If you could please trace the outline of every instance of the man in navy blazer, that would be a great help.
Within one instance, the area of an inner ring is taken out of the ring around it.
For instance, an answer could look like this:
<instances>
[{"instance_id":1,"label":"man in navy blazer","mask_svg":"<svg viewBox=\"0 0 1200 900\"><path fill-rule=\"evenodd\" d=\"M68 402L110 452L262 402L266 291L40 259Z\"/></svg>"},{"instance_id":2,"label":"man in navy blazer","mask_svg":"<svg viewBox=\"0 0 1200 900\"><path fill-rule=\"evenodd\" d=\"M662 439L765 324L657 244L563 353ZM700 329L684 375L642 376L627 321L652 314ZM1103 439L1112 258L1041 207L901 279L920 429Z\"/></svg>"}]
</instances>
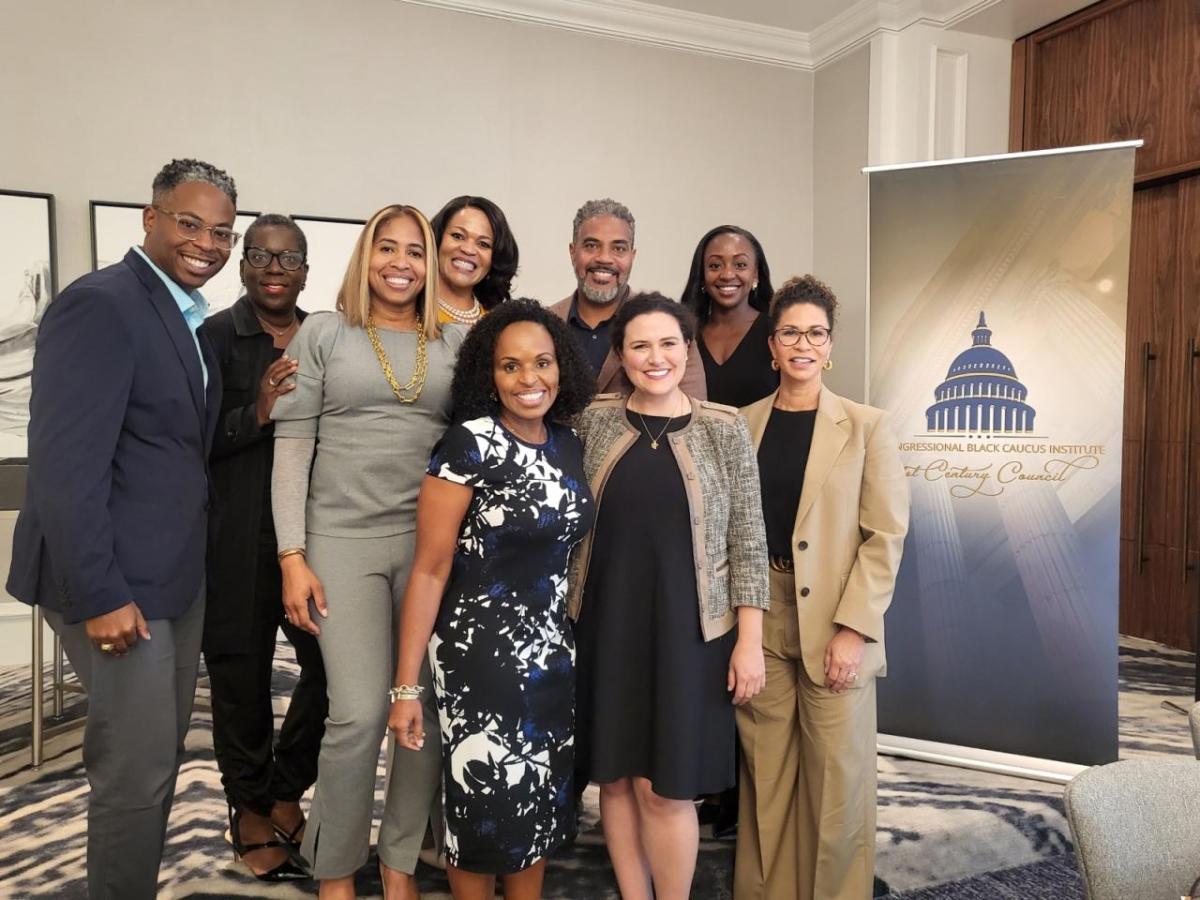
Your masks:
<instances>
[{"instance_id":1,"label":"man in navy blazer","mask_svg":"<svg viewBox=\"0 0 1200 900\"><path fill-rule=\"evenodd\" d=\"M32 378L27 498L17 522L7 590L23 602L41 605L90 697L83 755L91 788L88 819L88 884L90 898L154 898L170 807L193 703L204 614L204 566L209 508L208 458L220 402L219 368L196 331L207 309L199 289L223 267L235 242L235 183L225 172L197 160L174 160L154 178L152 204L143 211L144 242L116 264L77 279L48 308L39 327Z\"/></svg>"}]
</instances>

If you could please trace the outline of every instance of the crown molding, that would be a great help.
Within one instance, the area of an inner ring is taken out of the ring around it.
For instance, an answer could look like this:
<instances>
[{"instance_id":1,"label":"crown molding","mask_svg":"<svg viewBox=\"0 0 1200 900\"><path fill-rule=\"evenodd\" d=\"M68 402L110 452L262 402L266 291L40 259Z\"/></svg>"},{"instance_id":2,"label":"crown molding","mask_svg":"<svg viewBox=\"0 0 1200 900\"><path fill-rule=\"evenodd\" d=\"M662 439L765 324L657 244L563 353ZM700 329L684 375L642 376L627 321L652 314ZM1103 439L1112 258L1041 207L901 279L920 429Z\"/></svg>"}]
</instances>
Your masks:
<instances>
[{"instance_id":1,"label":"crown molding","mask_svg":"<svg viewBox=\"0 0 1200 900\"><path fill-rule=\"evenodd\" d=\"M881 33L898 33L917 23L948 28L1004 0L861 0L810 33L680 10L638 0L397 0L406 3L534 25L545 26L635 43L811 72L859 48Z\"/></svg>"},{"instance_id":2,"label":"crown molding","mask_svg":"<svg viewBox=\"0 0 1200 900\"><path fill-rule=\"evenodd\" d=\"M844 12L814 29L809 35L811 54L811 68L816 69L831 63L868 43L878 34L897 34L914 25L928 25L945 29L956 25L1003 0L860 0Z\"/></svg>"},{"instance_id":3,"label":"crown molding","mask_svg":"<svg viewBox=\"0 0 1200 900\"><path fill-rule=\"evenodd\" d=\"M812 68L808 35L802 32L675 9L635 0L476 0L399 0L404 2L524 23L558 28L637 43L787 68L808 70Z\"/></svg>"}]
</instances>

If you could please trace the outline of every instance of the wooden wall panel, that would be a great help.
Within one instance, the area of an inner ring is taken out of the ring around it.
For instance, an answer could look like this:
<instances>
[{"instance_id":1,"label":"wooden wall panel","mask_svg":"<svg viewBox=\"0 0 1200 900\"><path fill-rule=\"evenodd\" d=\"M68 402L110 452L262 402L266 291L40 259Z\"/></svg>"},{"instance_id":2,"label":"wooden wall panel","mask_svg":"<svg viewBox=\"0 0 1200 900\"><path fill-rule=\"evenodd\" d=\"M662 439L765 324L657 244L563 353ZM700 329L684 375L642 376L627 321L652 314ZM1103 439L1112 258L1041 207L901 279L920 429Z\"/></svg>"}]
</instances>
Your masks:
<instances>
[{"instance_id":1,"label":"wooden wall panel","mask_svg":"<svg viewBox=\"0 0 1200 900\"><path fill-rule=\"evenodd\" d=\"M1022 39L1013 57L1023 57L1020 149L1040 149L1130 139L1146 141L1136 160L1139 180L1152 181L1200 170L1200 19L1200 3L1195 0L1106 0Z\"/></svg>"},{"instance_id":2,"label":"wooden wall panel","mask_svg":"<svg viewBox=\"0 0 1200 900\"><path fill-rule=\"evenodd\" d=\"M1166 75L1167 96L1163 99L1176 108L1174 115L1180 123L1174 134L1175 139L1170 155L1186 164L1196 163L1200 155L1200 2L1196 0L1184 0L1172 3L1167 28L1167 58L1171 60Z\"/></svg>"},{"instance_id":3,"label":"wooden wall panel","mask_svg":"<svg viewBox=\"0 0 1200 900\"><path fill-rule=\"evenodd\" d=\"M1011 72L1010 97L1009 152L1017 152L1024 149L1024 116L1026 88L1026 50L1029 38L1022 38L1014 42Z\"/></svg>"},{"instance_id":4,"label":"wooden wall panel","mask_svg":"<svg viewBox=\"0 0 1200 900\"><path fill-rule=\"evenodd\" d=\"M1172 413L1182 421L1180 479L1183 483L1179 499L1168 504L1180 510L1181 526L1180 550L1185 568L1181 574L1182 592L1171 613L1166 616L1170 629L1169 643L1195 649L1194 641L1187 640L1194 636L1200 607L1200 177L1191 177L1178 181L1178 228L1177 233L1179 285L1179 366L1180 384L1174 395L1176 410ZM1164 479L1171 485L1171 475L1168 471Z\"/></svg>"},{"instance_id":5,"label":"wooden wall panel","mask_svg":"<svg viewBox=\"0 0 1200 900\"><path fill-rule=\"evenodd\" d=\"M1122 539L1120 628L1124 632L1163 641L1169 635L1176 646L1188 640L1187 629L1181 629L1178 611L1182 589L1181 571L1170 571L1173 560L1182 560L1179 539L1183 517L1180 504L1171 502L1172 485L1178 485L1182 432L1179 411L1173 408L1173 397L1178 388L1173 372L1180 362L1176 346L1183 335L1179 322L1179 270L1176 234L1179 227L1178 185L1174 183L1136 192L1133 205L1126 372L1121 532ZM1156 358L1147 366L1142 359L1147 343Z\"/></svg>"}]
</instances>

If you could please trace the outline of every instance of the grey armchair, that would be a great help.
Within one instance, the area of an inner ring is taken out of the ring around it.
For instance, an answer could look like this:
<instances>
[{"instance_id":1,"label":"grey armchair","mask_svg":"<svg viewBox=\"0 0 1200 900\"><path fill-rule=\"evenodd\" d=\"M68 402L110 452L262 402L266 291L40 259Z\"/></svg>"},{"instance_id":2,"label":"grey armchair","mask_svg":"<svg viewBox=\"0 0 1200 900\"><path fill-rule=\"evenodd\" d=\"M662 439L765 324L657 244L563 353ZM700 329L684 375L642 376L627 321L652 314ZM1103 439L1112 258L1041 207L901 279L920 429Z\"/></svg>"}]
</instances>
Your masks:
<instances>
[{"instance_id":1,"label":"grey armchair","mask_svg":"<svg viewBox=\"0 0 1200 900\"><path fill-rule=\"evenodd\" d=\"M1176 900L1187 895L1200 872L1200 761L1187 758L1151 758L1127 760L1085 770L1068 784L1064 796L1068 818L1089 900Z\"/></svg>"}]
</instances>

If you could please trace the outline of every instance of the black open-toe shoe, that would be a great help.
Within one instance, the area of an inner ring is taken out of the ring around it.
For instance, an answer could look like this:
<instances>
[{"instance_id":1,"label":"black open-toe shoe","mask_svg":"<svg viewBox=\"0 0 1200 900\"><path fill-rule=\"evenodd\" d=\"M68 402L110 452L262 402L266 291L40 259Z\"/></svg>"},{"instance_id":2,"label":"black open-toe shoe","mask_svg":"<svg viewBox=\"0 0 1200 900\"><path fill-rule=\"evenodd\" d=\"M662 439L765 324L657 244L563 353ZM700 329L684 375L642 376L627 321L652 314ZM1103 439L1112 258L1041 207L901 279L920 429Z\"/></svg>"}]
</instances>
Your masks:
<instances>
[{"instance_id":1,"label":"black open-toe shoe","mask_svg":"<svg viewBox=\"0 0 1200 900\"><path fill-rule=\"evenodd\" d=\"M240 812L230 805L229 810L229 831L228 838L233 847L235 859L245 865L252 875L260 881L275 883L310 879L311 875L303 868L294 852L294 845L275 839L265 842L242 844L240 834ZM285 860L273 868L263 873L255 873L243 859L248 853L269 848L281 848L289 854Z\"/></svg>"}]
</instances>

